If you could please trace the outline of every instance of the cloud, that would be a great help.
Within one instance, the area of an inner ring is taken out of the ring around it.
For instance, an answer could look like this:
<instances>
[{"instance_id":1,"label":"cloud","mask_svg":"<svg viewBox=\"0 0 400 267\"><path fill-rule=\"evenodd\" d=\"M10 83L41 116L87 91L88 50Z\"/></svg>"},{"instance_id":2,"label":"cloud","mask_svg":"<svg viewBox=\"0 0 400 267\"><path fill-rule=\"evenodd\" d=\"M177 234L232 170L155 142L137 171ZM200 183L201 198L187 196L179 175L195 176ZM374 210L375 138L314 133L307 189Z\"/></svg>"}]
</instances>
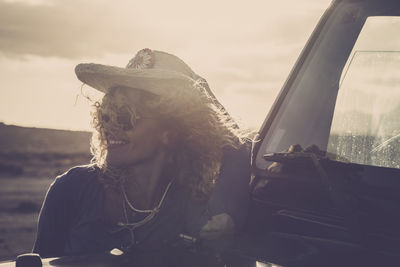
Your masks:
<instances>
[{"instance_id":1,"label":"cloud","mask_svg":"<svg viewBox=\"0 0 400 267\"><path fill-rule=\"evenodd\" d=\"M12 56L18 56L30 54L48 57L78 58L85 57L101 57L106 53L131 53L136 50L153 44L166 50L183 50L204 43L209 47L213 44L214 48L235 47L250 43L258 43L268 40L272 42L291 36L287 41L296 41L296 36L302 34L292 28L301 23L308 23L300 18L298 8L289 9L272 1L265 1L257 0L251 5L229 1L203 1L200 6L191 1L172 0L168 1L134 1L122 0L115 2L100 0L93 5L93 1L75 0L68 1L56 0L52 1L40 0L20 0L6 1L2 0L0 4L0 51L3 55ZM282 31L282 27L275 27L284 20L288 21L286 29ZM292 6L298 5L295 0L290 2Z\"/></svg>"},{"instance_id":2,"label":"cloud","mask_svg":"<svg viewBox=\"0 0 400 267\"><path fill-rule=\"evenodd\" d=\"M0 120L28 125L37 125L61 128L87 129L88 117L82 118L88 111L82 107L71 109L80 85L75 78L72 67L81 62L95 62L124 67L128 60L140 49L147 47L176 54L191 66L195 72L207 79L216 95L232 114L243 119L252 127L259 126L290 70L319 17L328 4L328 0L307 0L307 3L290 0L281 3L269 0L254 0L250 3L224 0L217 1L205 0L200 3L187 0L154 1L122 0L112 2L104 0L91 1L79 0L0 0L0 69L4 88L12 88L1 92ZM21 69L25 76L21 79ZM63 97L57 97L62 91Z\"/></svg>"},{"instance_id":3,"label":"cloud","mask_svg":"<svg viewBox=\"0 0 400 267\"><path fill-rule=\"evenodd\" d=\"M135 28L135 24L125 24L123 19L118 19L118 12L109 9L108 5L101 1L94 6L90 6L86 1L58 1L51 5L35 5L16 2L0 2L0 51L4 54L10 56L18 56L26 54L32 54L47 57L56 57L75 58L84 56L89 57L102 56L107 52L122 53L130 51L129 44L133 43L135 37L129 34L125 34L133 31L143 39L146 39L146 32L139 27Z\"/></svg>"}]
</instances>

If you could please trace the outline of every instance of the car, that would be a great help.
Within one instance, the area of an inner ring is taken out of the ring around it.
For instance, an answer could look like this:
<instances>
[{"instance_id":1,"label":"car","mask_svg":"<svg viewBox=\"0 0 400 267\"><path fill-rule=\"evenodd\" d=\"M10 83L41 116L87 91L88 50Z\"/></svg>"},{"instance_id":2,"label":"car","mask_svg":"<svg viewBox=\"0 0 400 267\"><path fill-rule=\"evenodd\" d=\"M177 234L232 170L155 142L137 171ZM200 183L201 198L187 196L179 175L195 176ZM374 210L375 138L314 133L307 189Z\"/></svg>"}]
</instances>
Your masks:
<instances>
[{"instance_id":1,"label":"car","mask_svg":"<svg viewBox=\"0 0 400 267\"><path fill-rule=\"evenodd\" d=\"M214 241L199 241L191 237L182 235L173 243L158 251L134 251L129 254L115 249L109 253L45 259L32 254L22 255L15 261L1 263L0 267L17 266L120 266L358 266L400 266L400 77L398 73L400 62L400 3L396 0L334 0L321 18L294 66L253 142L251 159L253 172L251 184L251 204L245 229L237 235Z\"/></svg>"}]
</instances>

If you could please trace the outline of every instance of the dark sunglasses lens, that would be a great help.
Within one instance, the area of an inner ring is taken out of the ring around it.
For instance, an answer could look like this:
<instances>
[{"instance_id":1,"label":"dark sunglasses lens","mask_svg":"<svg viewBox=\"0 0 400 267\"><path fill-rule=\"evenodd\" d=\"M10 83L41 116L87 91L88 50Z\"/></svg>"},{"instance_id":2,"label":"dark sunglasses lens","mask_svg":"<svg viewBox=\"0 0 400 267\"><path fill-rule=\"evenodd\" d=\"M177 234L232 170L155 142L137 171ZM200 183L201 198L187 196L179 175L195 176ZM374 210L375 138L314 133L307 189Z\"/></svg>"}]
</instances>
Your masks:
<instances>
[{"instance_id":1,"label":"dark sunglasses lens","mask_svg":"<svg viewBox=\"0 0 400 267\"><path fill-rule=\"evenodd\" d=\"M122 113L124 114L119 114L116 119L118 124L121 125L122 129L126 131L129 130L133 129L133 126L131 120L131 114L127 113Z\"/></svg>"}]
</instances>

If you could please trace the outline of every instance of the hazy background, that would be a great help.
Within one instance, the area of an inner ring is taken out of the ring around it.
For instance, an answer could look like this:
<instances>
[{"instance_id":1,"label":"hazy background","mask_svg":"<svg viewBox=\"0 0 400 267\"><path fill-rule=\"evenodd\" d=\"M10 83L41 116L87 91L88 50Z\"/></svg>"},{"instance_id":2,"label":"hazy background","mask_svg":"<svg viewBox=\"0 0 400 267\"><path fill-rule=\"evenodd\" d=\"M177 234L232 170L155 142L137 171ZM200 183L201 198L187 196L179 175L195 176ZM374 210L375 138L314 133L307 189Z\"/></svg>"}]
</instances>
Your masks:
<instances>
[{"instance_id":1,"label":"hazy background","mask_svg":"<svg viewBox=\"0 0 400 267\"><path fill-rule=\"evenodd\" d=\"M0 0L0 231L0 260L13 259L16 255L30 251L34 241L39 210L47 189L55 177L73 166L88 163L91 157L89 151L90 127L89 104L82 94L93 96L96 91L80 83L74 75L74 66L82 62L94 62L124 67L137 51L146 47L179 55L197 73L207 79L213 91L228 110L243 126L258 129L306 41L324 10L328 7L330 0L245 1L209 0L196 1L182 0L155 1L55 0ZM53 128L66 130L40 129L31 127Z\"/></svg>"},{"instance_id":2,"label":"hazy background","mask_svg":"<svg viewBox=\"0 0 400 267\"><path fill-rule=\"evenodd\" d=\"M258 0L245 1L209 0L195 1L181 0L157 1L53 0L0 0L0 122L25 126L80 130L90 130L89 105L83 97L78 97L81 91L81 84L76 78L73 70L75 65L82 62L94 62L124 67L137 51L145 47L169 52L179 56L197 73L207 79L212 89L231 114L245 126L258 129L302 48L324 10L329 6L330 0L290 0L282 1ZM86 86L82 90L88 94L93 94L93 90Z\"/></svg>"}]
</instances>

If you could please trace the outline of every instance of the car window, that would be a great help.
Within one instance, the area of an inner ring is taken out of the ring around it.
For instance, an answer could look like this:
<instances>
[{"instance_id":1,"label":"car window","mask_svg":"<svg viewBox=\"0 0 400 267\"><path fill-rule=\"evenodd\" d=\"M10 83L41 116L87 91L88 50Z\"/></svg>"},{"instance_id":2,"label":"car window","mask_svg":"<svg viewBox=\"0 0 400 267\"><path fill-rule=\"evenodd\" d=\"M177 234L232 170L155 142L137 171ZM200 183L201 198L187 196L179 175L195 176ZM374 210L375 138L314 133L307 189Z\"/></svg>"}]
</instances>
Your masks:
<instances>
[{"instance_id":1,"label":"car window","mask_svg":"<svg viewBox=\"0 0 400 267\"><path fill-rule=\"evenodd\" d=\"M326 22L320 23L322 29L316 29L308 44L302 53L290 75L287 82L282 89L278 99L275 103L269 117L264 123L262 129L266 129L265 135L262 131L259 136L264 140L259 146L255 160L257 168L264 169L271 163L265 161L262 156L266 153L281 152L293 144L299 144L304 147L314 144L318 145L322 150L326 150L337 92L342 71L364 23L365 19L363 12L358 3L348 2L338 2L337 7L326 13L328 17ZM271 118L270 126L267 122Z\"/></svg>"},{"instance_id":2,"label":"car window","mask_svg":"<svg viewBox=\"0 0 400 267\"><path fill-rule=\"evenodd\" d=\"M331 158L338 160L368 165L396 168L400 168L400 78L398 74L400 67L400 38L395 38L400 30L400 17L369 17L366 22L354 47L343 74L337 97L327 150Z\"/></svg>"},{"instance_id":3,"label":"car window","mask_svg":"<svg viewBox=\"0 0 400 267\"><path fill-rule=\"evenodd\" d=\"M400 80L397 74L400 63L400 8L399 2L357 1L341 1L327 14L326 21L322 20L321 27L310 40L289 77L271 111L264 123L260 133L261 142L255 145L255 164L258 169L266 169L271 163L263 159L263 154L285 151L291 144L299 144L303 147L315 144L332 159L374 166L400 168L400 124L397 118L400 111Z\"/></svg>"}]
</instances>

